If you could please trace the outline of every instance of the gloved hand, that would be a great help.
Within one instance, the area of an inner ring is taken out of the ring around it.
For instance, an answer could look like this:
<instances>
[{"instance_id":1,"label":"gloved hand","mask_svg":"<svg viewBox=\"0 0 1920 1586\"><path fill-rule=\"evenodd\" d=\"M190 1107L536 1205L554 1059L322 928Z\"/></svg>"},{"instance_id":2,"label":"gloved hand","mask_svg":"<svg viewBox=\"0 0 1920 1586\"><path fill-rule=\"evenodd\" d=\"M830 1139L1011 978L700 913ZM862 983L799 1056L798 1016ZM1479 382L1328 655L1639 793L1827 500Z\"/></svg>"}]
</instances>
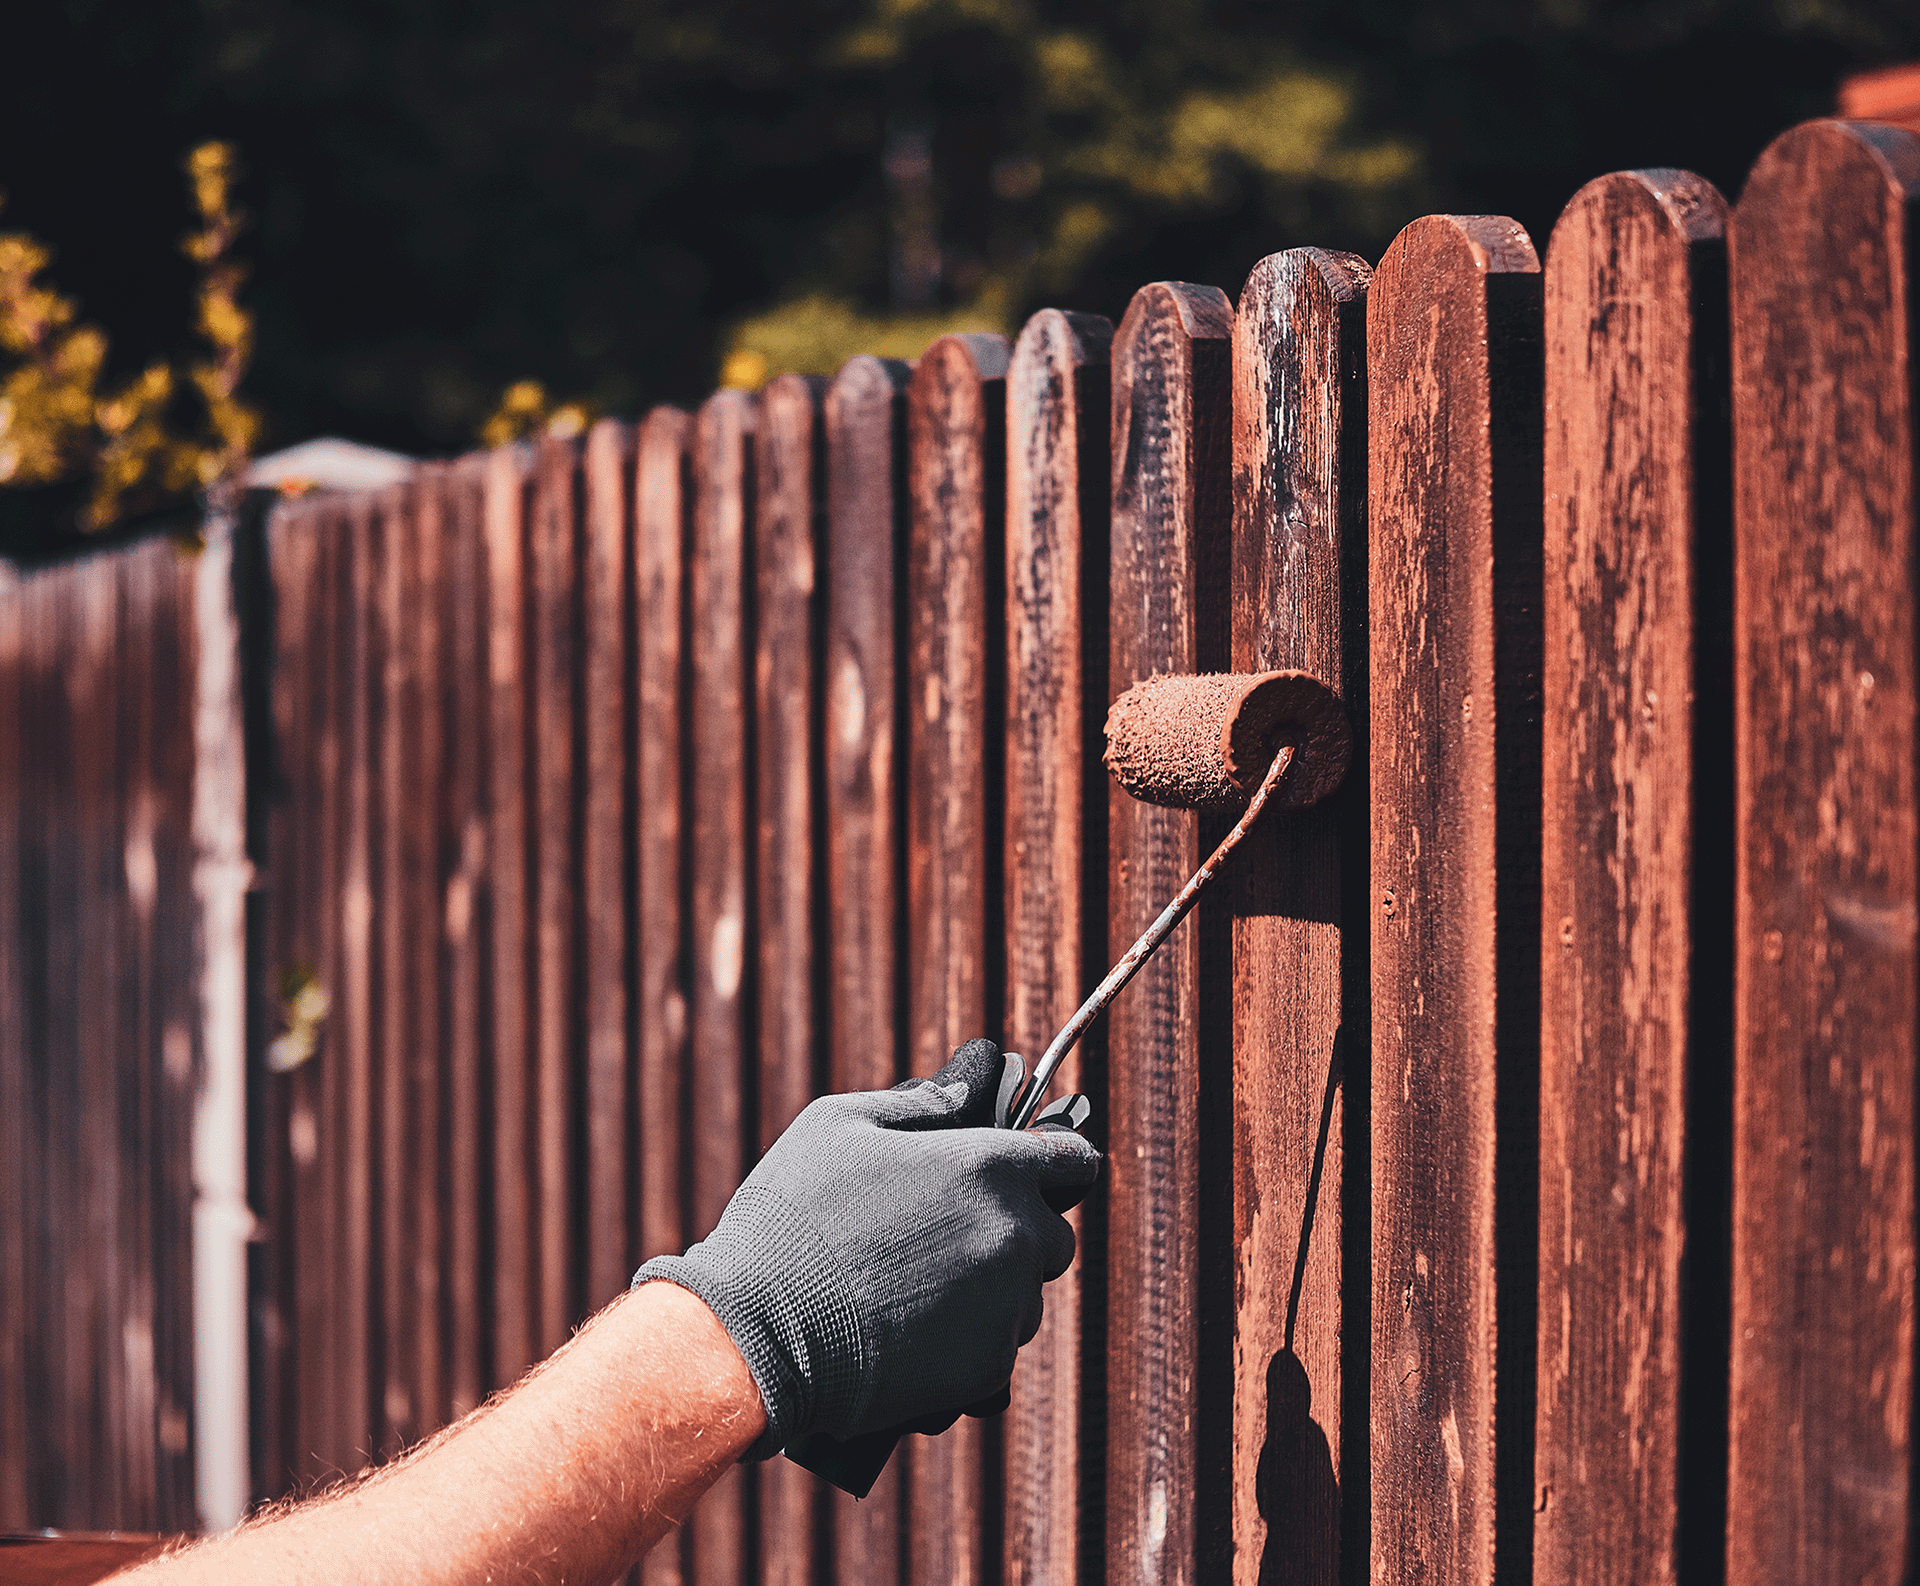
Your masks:
<instances>
[{"instance_id":1,"label":"gloved hand","mask_svg":"<svg viewBox=\"0 0 1920 1586\"><path fill-rule=\"evenodd\" d=\"M825 1097L807 1106L735 1193L714 1232L680 1257L657 1257L640 1268L634 1282L669 1279L705 1301L738 1346L766 1402L767 1428L748 1458L769 1458L797 1437L816 1432L843 1440L931 1416L951 1417L1004 1391L1019 1347L1036 1333L1042 1315L1041 1284L1064 1273L1074 1253L1074 1235L1058 1211L1077 1201L1096 1176L1100 1155L1092 1145L1054 1120L1077 1115L1058 1105L1048 1109L1050 1128L1019 1132L996 1127L1019 1084L1020 1068L989 1040L967 1042L932 1080L911 1080L886 1091Z\"/></svg>"}]
</instances>

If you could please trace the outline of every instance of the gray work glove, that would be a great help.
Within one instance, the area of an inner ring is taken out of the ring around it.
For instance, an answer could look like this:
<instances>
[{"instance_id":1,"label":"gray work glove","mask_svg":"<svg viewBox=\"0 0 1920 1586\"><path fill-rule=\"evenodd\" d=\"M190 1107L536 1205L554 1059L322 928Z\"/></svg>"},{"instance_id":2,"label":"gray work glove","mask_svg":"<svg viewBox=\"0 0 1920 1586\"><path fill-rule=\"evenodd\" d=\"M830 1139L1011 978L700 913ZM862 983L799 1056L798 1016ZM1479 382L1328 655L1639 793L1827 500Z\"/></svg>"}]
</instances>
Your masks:
<instances>
[{"instance_id":1,"label":"gray work glove","mask_svg":"<svg viewBox=\"0 0 1920 1586\"><path fill-rule=\"evenodd\" d=\"M988 1040L966 1042L933 1080L909 1080L890 1091L827 1096L808 1105L734 1194L713 1233L679 1257L657 1257L642 1266L633 1281L669 1280L698 1294L728 1331L759 1385L767 1413L767 1430L746 1457L768 1458L805 1433L844 1439L930 1417L945 1418L1005 1393L1018 1348L1034 1336L1042 1315L1041 1284L1064 1273L1074 1254L1074 1232L1058 1213L1081 1197L1097 1175L1100 1153L1070 1128L997 1129L1019 1084L1020 1067ZM1049 1117L1084 1120L1084 1101L1076 1112L1056 1104Z\"/></svg>"}]
</instances>

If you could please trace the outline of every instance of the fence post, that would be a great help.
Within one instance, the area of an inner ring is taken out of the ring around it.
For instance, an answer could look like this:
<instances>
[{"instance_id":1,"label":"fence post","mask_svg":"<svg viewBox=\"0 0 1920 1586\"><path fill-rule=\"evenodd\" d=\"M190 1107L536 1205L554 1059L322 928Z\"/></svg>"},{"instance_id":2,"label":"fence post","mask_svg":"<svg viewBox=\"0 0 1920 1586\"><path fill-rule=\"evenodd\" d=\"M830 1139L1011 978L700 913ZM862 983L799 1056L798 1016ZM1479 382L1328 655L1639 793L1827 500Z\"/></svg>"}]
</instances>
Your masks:
<instances>
[{"instance_id":1,"label":"fence post","mask_svg":"<svg viewBox=\"0 0 1920 1586\"><path fill-rule=\"evenodd\" d=\"M634 762L635 678L633 480L634 432L615 420L603 419L589 431L584 454L585 523L581 643L583 762L581 864L584 1000L585 1310L605 1305L625 1289L636 1266L638 1161L634 988L630 981L636 940Z\"/></svg>"},{"instance_id":2,"label":"fence post","mask_svg":"<svg viewBox=\"0 0 1920 1586\"><path fill-rule=\"evenodd\" d=\"M719 391L703 404L694 421L695 490L690 561L689 675L693 701L687 740L691 768L689 925L691 935L690 1022L692 1161L692 1239L710 1233L742 1177L749 1129L757 1137L757 1121L749 1118L748 1062L753 1045L753 922L750 916L753 722L751 713L753 454L758 404L740 391ZM738 1586L753 1563L747 1517L755 1499L750 1469L736 1465L699 1500L690 1519L694 1579L702 1586Z\"/></svg>"},{"instance_id":3,"label":"fence post","mask_svg":"<svg viewBox=\"0 0 1920 1586\"><path fill-rule=\"evenodd\" d=\"M570 1168L581 1100L583 1016L578 905L581 801L578 783L583 747L578 686L583 534L580 448L572 439L543 437L535 446L529 553L532 732L530 758L534 862L533 955L537 979L534 992L534 1150L538 1174L535 1208L535 1354L542 1359L566 1341L581 1309L581 1265L575 1245L577 1174Z\"/></svg>"},{"instance_id":4,"label":"fence post","mask_svg":"<svg viewBox=\"0 0 1920 1586\"><path fill-rule=\"evenodd\" d=\"M533 752L530 536L532 457L527 447L511 446L494 450L489 459L485 498L488 613L488 670L491 686L488 752L490 991L493 1063L493 1225L491 1236L494 1284L493 1367L495 1386L513 1383L537 1358L536 1098L532 1057L537 1039L534 864L531 785Z\"/></svg>"},{"instance_id":5,"label":"fence post","mask_svg":"<svg viewBox=\"0 0 1920 1586\"><path fill-rule=\"evenodd\" d=\"M443 1417L457 1421L481 1402L490 1383L484 1344L491 1293L485 1282L487 1232L482 1227L486 1101L482 1011L487 977L480 917L488 870L484 768L489 702L486 651L484 496L488 458L477 453L430 474L439 502L438 536L445 581L443 649L445 820L440 830L438 931L443 959L447 1154L446 1271L443 1301L447 1322Z\"/></svg>"},{"instance_id":6,"label":"fence post","mask_svg":"<svg viewBox=\"0 0 1920 1586\"><path fill-rule=\"evenodd\" d=\"M924 351L907 384L909 535L906 600L908 764L906 809L909 1072L935 1073L962 1041L997 1030L1001 954L988 935L998 904L1000 766L999 589L1003 568L1006 339L996 335L943 336ZM916 1586L965 1586L980 1581L987 1554L983 1462L990 1457L980 1421L964 1417L947 1433L906 1443L909 1490L909 1580Z\"/></svg>"},{"instance_id":7,"label":"fence post","mask_svg":"<svg viewBox=\"0 0 1920 1586\"><path fill-rule=\"evenodd\" d=\"M430 1426L421 1402L414 1328L419 1312L416 1278L433 1200L431 1176L424 1201L413 1173L423 1166L413 1134L413 1070L423 1036L432 1036L431 1011L438 976L418 975L418 944L433 944L433 934L417 906L430 836L419 828L434 817L436 800L431 763L422 760L426 692L414 647L436 621L418 574L419 492L411 482L383 491L384 551L374 595L382 642L380 670L373 684L379 700L379 774L372 795L377 804L380 881L376 905L380 1032L375 1082L379 1137L376 1201L380 1306L375 1354L381 1377L380 1431L374 1458L391 1459Z\"/></svg>"},{"instance_id":8,"label":"fence post","mask_svg":"<svg viewBox=\"0 0 1920 1586\"><path fill-rule=\"evenodd\" d=\"M825 379L790 374L772 381L761 394L756 456L754 679L757 799L755 886L759 983L757 1153L766 1151L821 1088L826 1060L824 983L828 928L823 882L820 646L823 638L825 476L822 401ZM778 1458L760 1467L761 1580L765 1586L813 1586L824 1534L825 1487L810 1471Z\"/></svg>"},{"instance_id":9,"label":"fence post","mask_svg":"<svg viewBox=\"0 0 1920 1586\"><path fill-rule=\"evenodd\" d=\"M1718 1476L1723 1469L1725 1324L1724 1191L1701 1202L1688 1189L1726 1129L1729 907L1731 737L1726 630L1730 488L1726 402L1725 203L1709 183L1685 171L1645 171L1602 176L1574 196L1554 229L1545 270L1545 502L1541 964L1542 992L1534 1569L1539 1586L1619 1579L1700 1581L1720 1567Z\"/></svg>"},{"instance_id":10,"label":"fence post","mask_svg":"<svg viewBox=\"0 0 1920 1586\"><path fill-rule=\"evenodd\" d=\"M637 689L636 768L638 979L640 1162L639 1258L679 1253L687 1243L690 1220L686 1203L689 1020L687 924L683 901L687 878L688 559L691 515L691 415L673 407L656 407L639 426L635 462ZM641 1567L646 1586L679 1586L685 1577L685 1534L677 1530L654 1547Z\"/></svg>"},{"instance_id":11,"label":"fence post","mask_svg":"<svg viewBox=\"0 0 1920 1586\"><path fill-rule=\"evenodd\" d=\"M1219 1081L1201 1063L1226 1034L1221 985L1205 1000L1202 973L1217 973L1228 951L1219 911L1205 904L1147 963L1109 1013L1107 1570L1112 1579L1192 1583L1200 1572L1203 1503L1231 1503L1218 1471L1203 1471L1196 1445L1231 1408L1203 1401L1202 1283L1201 1126L1219 1117ZM1112 346L1109 692L1154 674L1223 671L1227 665L1232 307L1218 288L1159 282L1135 293ZM1201 858L1199 817L1142 804L1110 786L1108 953L1116 959L1187 880Z\"/></svg>"},{"instance_id":12,"label":"fence post","mask_svg":"<svg viewBox=\"0 0 1920 1586\"><path fill-rule=\"evenodd\" d=\"M1736 563L1737 818L1735 1124L1727 1579L1743 1583L1905 1580L1911 1567L1915 1216L1916 928L1916 745L1913 229L1920 190L1920 137L1884 126L1816 121L1778 137L1755 165L1731 223Z\"/></svg>"},{"instance_id":13,"label":"fence post","mask_svg":"<svg viewBox=\"0 0 1920 1586\"><path fill-rule=\"evenodd\" d=\"M1233 1503L1234 1579L1271 1581L1282 1558L1287 1579L1327 1586L1339 1581L1344 1534L1365 1515L1365 1370L1364 1241L1348 1237L1365 1226L1367 817L1364 762L1334 805L1261 822L1232 871L1234 1194L1235 1285ZM1366 263L1351 255L1306 248L1264 258L1249 275L1234 325L1232 615L1233 670L1305 669L1339 692L1364 739L1366 662Z\"/></svg>"},{"instance_id":14,"label":"fence post","mask_svg":"<svg viewBox=\"0 0 1920 1586\"><path fill-rule=\"evenodd\" d=\"M1006 957L1004 1038L1033 1063L1104 972L1104 779L1098 771L1101 708L1106 700L1106 605L1110 322L1099 316L1044 310L1028 321L1016 344L1007 374L1006 643L1004 898ZM1071 1586L1102 1581L1099 1491L1104 1474L1101 1415L1087 1410L1103 1400L1103 1190L1069 1215L1079 1241L1074 1266L1047 1288L1041 1330L1020 1354L1004 1436L1005 1521L1002 1575L1009 1586ZM1100 1030L1063 1061L1052 1088L1055 1097L1083 1091L1105 1104ZM1103 1104L1092 1134L1106 1138Z\"/></svg>"},{"instance_id":15,"label":"fence post","mask_svg":"<svg viewBox=\"0 0 1920 1586\"><path fill-rule=\"evenodd\" d=\"M825 691L826 849L828 905L833 926L829 964L830 1088L836 1092L887 1088L900 1077L905 1013L898 925L904 887L901 833L901 711L896 604L901 589L905 506L904 390L908 366L898 361L859 357L844 364L825 394L828 508ZM835 1579L843 1586L891 1586L899 1580L902 1460L894 1459L863 1502L833 1493Z\"/></svg>"},{"instance_id":16,"label":"fence post","mask_svg":"<svg viewBox=\"0 0 1920 1586\"><path fill-rule=\"evenodd\" d=\"M1532 245L1519 225L1500 217L1429 216L1404 229L1380 264L1369 291L1370 763L1372 874L1372 1560L1376 1577L1465 1586L1530 1555L1537 1099L1541 377L1540 279Z\"/></svg>"}]
</instances>

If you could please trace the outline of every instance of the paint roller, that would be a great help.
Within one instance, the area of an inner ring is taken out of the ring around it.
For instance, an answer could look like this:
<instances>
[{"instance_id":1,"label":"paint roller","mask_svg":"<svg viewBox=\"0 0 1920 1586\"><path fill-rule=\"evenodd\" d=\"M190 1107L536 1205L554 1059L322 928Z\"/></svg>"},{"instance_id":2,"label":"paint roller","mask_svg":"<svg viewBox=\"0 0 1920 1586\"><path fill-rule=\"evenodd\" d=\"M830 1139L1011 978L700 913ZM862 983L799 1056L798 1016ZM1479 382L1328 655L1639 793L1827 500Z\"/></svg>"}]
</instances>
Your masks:
<instances>
[{"instance_id":1,"label":"paint roller","mask_svg":"<svg viewBox=\"0 0 1920 1586\"><path fill-rule=\"evenodd\" d=\"M1050 1043L1010 1113L1009 1127L1024 1128L1032 1121L1055 1070L1083 1033L1179 924L1267 808L1296 811L1321 802L1340 786L1350 761L1351 735L1344 709L1331 689L1306 672L1282 670L1256 674L1162 675L1135 684L1116 700L1107 717L1105 763L1121 787L1136 799L1164 807L1203 811L1242 811L1233 828Z\"/></svg>"},{"instance_id":2,"label":"paint roller","mask_svg":"<svg viewBox=\"0 0 1920 1586\"><path fill-rule=\"evenodd\" d=\"M1116 700L1107 717L1105 762L1122 789L1141 801L1165 807L1212 812L1241 811L1233 828L1053 1039L1009 1110L1009 1127L1025 1128L1032 1122L1058 1065L1093 1022L1192 908L1266 809L1300 810L1321 802L1341 785L1351 756L1351 733L1344 710L1334 692L1308 673L1284 670L1255 674L1161 675L1136 683ZM866 1496L901 1435L892 1428L844 1442L816 1434L789 1451L790 1457L858 1497ZM1061 1120L1078 1126L1085 1112Z\"/></svg>"}]
</instances>

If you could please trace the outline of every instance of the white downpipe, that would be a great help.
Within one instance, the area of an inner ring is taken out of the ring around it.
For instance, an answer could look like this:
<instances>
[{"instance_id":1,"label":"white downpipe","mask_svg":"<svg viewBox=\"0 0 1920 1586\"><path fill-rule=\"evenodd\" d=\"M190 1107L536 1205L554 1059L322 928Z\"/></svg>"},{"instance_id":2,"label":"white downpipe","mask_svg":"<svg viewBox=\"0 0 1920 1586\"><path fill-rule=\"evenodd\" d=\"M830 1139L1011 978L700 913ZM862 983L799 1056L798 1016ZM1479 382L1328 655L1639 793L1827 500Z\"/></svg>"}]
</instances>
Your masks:
<instances>
[{"instance_id":1,"label":"white downpipe","mask_svg":"<svg viewBox=\"0 0 1920 1586\"><path fill-rule=\"evenodd\" d=\"M192 1131L195 1475L198 1513L203 1531L225 1531L244 1518L250 1490L246 1246L254 1222L246 1200L245 899L253 877L245 846L245 781L238 622L233 603L233 507L210 503L195 583L195 620L198 642L192 816L194 883L200 921L202 1071Z\"/></svg>"}]
</instances>

